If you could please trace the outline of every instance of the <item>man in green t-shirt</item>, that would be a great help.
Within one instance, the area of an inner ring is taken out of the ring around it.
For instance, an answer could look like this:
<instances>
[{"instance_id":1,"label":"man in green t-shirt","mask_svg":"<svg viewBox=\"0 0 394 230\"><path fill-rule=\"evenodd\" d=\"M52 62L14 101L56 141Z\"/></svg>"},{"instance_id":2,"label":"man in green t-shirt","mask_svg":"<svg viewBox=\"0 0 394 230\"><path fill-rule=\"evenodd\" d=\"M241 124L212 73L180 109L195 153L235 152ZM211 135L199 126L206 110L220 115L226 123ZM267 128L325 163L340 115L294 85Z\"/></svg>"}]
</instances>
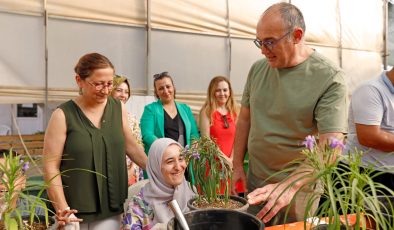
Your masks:
<instances>
[{"instance_id":1,"label":"man in green t-shirt","mask_svg":"<svg viewBox=\"0 0 394 230\"><path fill-rule=\"evenodd\" d=\"M304 43L305 27L303 16L299 9L290 3L279 3L271 6L263 13L257 25L257 34L254 42L260 49L265 58L254 63L250 70L243 94L241 111L237 122L233 164L234 166L233 182L240 181L246 182L246 176L243 167L243 162L246 150L249 155L249 168L247 180L248 198L251 205L248 211L255 214L270 226L270 221L274 216L281 222L289 222L303 220L305 207L307 203L305 198L312 190L302 189L296 193L306 182L298 179L300 174L296 172L290 172L292 176L285 180L288 175L272 175L284 169L289 162L302 157L300 153L303 148L302 142L307 135L319 135L321 146L333 137L341 139L347 128L347 91L343 72L331 62ZM286 220L282 217L295 194L297 199L292 204ZM292 189L286 189L290 184Z\"/></svg>"}]
</instances>

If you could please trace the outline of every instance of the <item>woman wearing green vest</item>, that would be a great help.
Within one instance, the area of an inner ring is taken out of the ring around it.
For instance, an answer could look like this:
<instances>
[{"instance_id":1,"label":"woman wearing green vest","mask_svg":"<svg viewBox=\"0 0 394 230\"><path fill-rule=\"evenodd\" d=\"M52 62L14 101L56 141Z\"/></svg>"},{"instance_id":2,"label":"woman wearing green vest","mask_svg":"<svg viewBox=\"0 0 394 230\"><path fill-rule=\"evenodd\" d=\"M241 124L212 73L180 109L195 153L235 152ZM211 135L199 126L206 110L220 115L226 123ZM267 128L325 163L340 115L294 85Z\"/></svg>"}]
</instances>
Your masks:
<instances>
[{"instance_id":1,"label":"woman wearing green vest","mask_svg":"<svg viewBox=\"0 0 394 230\"><path fill-rule=\"evenodd\" d=\"M114 65L104 56L97 53L90 53L81 57L74 70L76 74L75 78L80 91L78 97L62 104L54 111L50 120L45 134L44 149L44 179L49 183L48 194L56 210L67 210L71 208L78 210L77 218L74 214L70 217L83 219L82 223L72 222L66 225L66 229L120 229L120 215L123 211L123 204L127 196L127 179L125 153L141 167L145 168L147 158L142 148L137 144L132 132L128 127L127 112L123 104L109 96L113 87Z\"/></svg>"}]
</instances>

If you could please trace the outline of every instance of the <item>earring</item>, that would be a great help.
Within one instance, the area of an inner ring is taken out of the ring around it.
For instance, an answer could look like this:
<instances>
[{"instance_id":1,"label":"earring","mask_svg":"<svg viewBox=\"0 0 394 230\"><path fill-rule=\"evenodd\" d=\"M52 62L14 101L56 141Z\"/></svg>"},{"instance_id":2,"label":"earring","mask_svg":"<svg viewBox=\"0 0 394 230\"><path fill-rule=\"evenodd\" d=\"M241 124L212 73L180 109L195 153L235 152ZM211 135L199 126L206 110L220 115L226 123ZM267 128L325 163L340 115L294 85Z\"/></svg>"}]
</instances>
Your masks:
<instances>
[{"instance_id":1,"label":"earring","mask_svg":"<svg viewBox=\"0 0 394 230\"><path fill-rule=\"evenodd\" d=\"M82 88L79 88L79 95L83 95L83 91Z\"/></svg>"}]
</instances>

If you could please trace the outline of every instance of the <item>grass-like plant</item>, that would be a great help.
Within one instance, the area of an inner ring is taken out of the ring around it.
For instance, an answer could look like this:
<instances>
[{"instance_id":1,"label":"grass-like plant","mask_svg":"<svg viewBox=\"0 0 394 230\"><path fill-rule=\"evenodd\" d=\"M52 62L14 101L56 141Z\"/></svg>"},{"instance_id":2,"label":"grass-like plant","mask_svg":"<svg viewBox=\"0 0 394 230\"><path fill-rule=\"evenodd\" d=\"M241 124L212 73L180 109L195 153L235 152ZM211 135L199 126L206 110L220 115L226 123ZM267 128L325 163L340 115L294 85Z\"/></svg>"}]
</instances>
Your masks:
<instances>
[{"instance_id":1,"label":"grass-like plant","mask_svg":"<svg viewBox=\"0 0 394 230\"><path fill-rule=\"evenodd\" d=\"M0 158L0 173L1 171L0 184L1 191L0 198L0 214L1 220L4 224L7 230L30 229L26 226L31 226L35 219L37 219L36 208L40 208L45 214L45 224L48 224L48 209L44 200L41 196L47 187L43 184L30 184L26 182L26 176L25 174L29 166L30 161L25 157L18 155L10 149L9 152L2 152ZM29 195L23 192L28 191L34 189L39 190L36 196L32 196ZM28 216L29 221L23 221L22 216ZM23 201L22 208L19 204Z\"/></svg>"},{"instance_id":2,"label":"grass-like plant","mask_svg":"<svg viewBox=\"0 0 394 230\"><path fill-rule=\"evenodd\" d=\"M195 191L198 195L197 202L204 200L210 203L220 200L224 200L227 205L229 199L231 186L230 184L232 173L231 167L222 154L216 143L208 137L203 136L199 139L192 140L191 145L185 147L184 152L187 161L191 166L192 172L189 173L191 182ZM219 194L221 186L225 186L224 194Z\"/></svg>"},{"instance_id":3,"label":"grass-like plant","mask_svg":"<svg viewBox=\"0 0 394 230\"><path fill-rule=\"evenodd\" d=\"M373 169L371 165L367 166L362 164L362 157L364 153L356 149L350 154L339 154L343 147L343 143L334 138L330 140L328 144L323 147L318 145L314 136L308 136L303 143L306 147L302 152L304 158L291 163L291 167L287 168L278 173L288 173L294 171L298 172L289 175L298 177L297 181L307 181L299 191L304 187L315 188L308 198L305 201L307 205L304 215L305 229L309 223L306 221L308 217L312 216L320 219L324 218L328 225L328 229L340 229L340 225L345 225L347 229L366 229L371 222L376 223L375 229L394 229L394 227L388 218L382 214L382 209L385 213L394 214L394 208L389 199L381 199L379 195L386 194L394 197L394 192L389 188L379 183L373 181L373 178L383 173ZM320 199L321 196L324 200L317 209L313 211L314 204ZM351 222L347 217L351 214L355 217L355 222ZM288 189L294 184L290 184L287 189Z\"/></svg>"},{"instance_id":4,"label":"grass-like plant","mask_svg":"<svg viewBox=\"0 0 394 230\"><path fill-rule=\"evenodd\" d=\"M11 149L7 151L3 149L0 152L0 166L0 223L3 222L4 226L7 230L29 229L37 229L33 224L42 219L37 215L37 210L40 210L41 218L43 212L44 220L43 224L49 227L49 214L54 215L55 213L48 208L47 203L51 201L45 198L44 199L44 194L50 183L54 179L58 176L65 175L65 173L73 171L80 171L88 173L93 173L106 178L103 174L85 169L78 168L65 170L54 176L48 182L42 181L34 182L30 182L25 174L26 170L32 165L39 171L39 175L42 177L43 173L40 167L29 152L24 142L17 123L15 114L12 114L13 122L19 136L26 155L21 156ZM33 191L35 195L29 195ZM28 220L24 219L28 215ZM45 158L47 161L52 159Z\"/></svg>"},{"instance_id":5,"label":"grass-like plant","mask_svg":"<svg viewBox=\"0 0 394 230\"><path fill-rule=\"evenodd\" d=\"M48 227L50 222L49 219L49 215L56 214L47 207L48 199L44 198L43 195L48 187L48 183L41 181L28 181L26 173L31 163L37 165L35 162L31 162L32 158L24 155L17 155L13 150L6 151L2 150L0 153L0 176L0 220L4 225L7 230L32 229L38 229L36 225L38 222L43 225ZM77 168L63 171L59 175L55 175L50 181L56 177L72 171L79 171L89 173L94 173L100 176L106 177L99 173L84 169ZM34 191L34 195L30 194Z\"/></svg>"}]
</instances>

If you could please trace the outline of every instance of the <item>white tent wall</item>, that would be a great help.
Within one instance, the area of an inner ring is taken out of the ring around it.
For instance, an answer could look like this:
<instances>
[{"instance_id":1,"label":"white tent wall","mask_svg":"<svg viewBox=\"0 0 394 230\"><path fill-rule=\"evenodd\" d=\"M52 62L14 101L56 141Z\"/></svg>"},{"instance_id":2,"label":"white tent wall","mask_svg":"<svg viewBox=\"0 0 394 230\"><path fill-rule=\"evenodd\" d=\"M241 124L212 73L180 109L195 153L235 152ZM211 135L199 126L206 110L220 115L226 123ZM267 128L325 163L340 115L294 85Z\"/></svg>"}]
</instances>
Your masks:
<instances>
[{"instance_id":1,"label":"white tent wall","mask_svg":"<svg viewBox=\"0 0 394 230\"><path fill-rule=\"evenodd\" d=\"M0 26L2 35L0 39L0 93L1 97L0 102L4 103L11 102L43 102L43 87L45 83L45 51L43 27L43 18L34 16L4 13L0 13Z\"/></svg>"},{"instance_id":2,"label":"white tent wall","mask_svg":"<svg viewBox=\"0 0 394 230\"><path fill-rule=\"evenodd\" d=\"M146 38L145 31L141 28L129 27L118 25L100 24L88 22L74 21L59 19L50 19L48 25L50 29L48 32L48 64L49 86L58 90L73 89L76 87L73 68L80 57L85 53L96 52L104 54L114 63L117 73L130 77L132 80L133 89L146 89L145 72L145 54Z\"/></svg>"},{"instance_id":3,"label":"white tent wall","mask_svg":"<svg viewBox=\"0 0 394 230\"><path fill-rule=\"evenodd\" d=\"M257 60L263 58L260 50L256 48L255 44L251 44L251 39L232 38L231 41L232 46L231 47L231 80L233 89L236 95L240 98L243 91L247 76L250 68L253 63ZM206 90L208 87L209 82L206 82Z\"/></svg>"},{"instance_id":4,"label":"white tent wall","mask_svg":"<svg viewBox=\"0 0 394 230\"><path fill-rule=\"evenodd\" d=\"M226 42L226 38L213 36L199 35L183 33L176 33L169 31L153 31L152 36L152 50L151 67L152 73L157 73L168 70L173 77L177 88L190 93L198 93L206 91L207 84L214 75L227 75L227 61L229 55Z\"/></svg>"},{"instance_id":5,"label":"white tent wall","mask_svg":"<svg viewBox=\"0 0 394 230\"><path fill-rule=\"evenodd\" d=\"M110 58L116 68L116 72L131 78L133 99L127 105L139 117L145 104L153 100L152 84L152 74L168 70L174 78L177 89L177 99L190 104L196 113L203 102L210 79L218 74L230 77L239 100L251 64L263 56L251 41L255 38L255 26L260 15L271 4L280 1L242 0L209 0L205 1L193 0L135 0L131 1L121 0L104 1L90 0L81 1L77 0L0 0L0 27L6 36L0 36L0 104L29 103L47 103L49 113L60 103L77 95L73 68L80 56L89 52L99 52ZM290 2L299 7L304 14L306 23L306 42L343 68L347 75L350 92L363 81L375 76L380 72L383 63L384 39L384 10L387 5L386 0L367 0L363 1L351 0L294 0ZM0 124L8 122L0 118ZM44 116L44 125L49 116ZM45 26L46 15L48 20Z\"/></svg>"}]
</instances>

